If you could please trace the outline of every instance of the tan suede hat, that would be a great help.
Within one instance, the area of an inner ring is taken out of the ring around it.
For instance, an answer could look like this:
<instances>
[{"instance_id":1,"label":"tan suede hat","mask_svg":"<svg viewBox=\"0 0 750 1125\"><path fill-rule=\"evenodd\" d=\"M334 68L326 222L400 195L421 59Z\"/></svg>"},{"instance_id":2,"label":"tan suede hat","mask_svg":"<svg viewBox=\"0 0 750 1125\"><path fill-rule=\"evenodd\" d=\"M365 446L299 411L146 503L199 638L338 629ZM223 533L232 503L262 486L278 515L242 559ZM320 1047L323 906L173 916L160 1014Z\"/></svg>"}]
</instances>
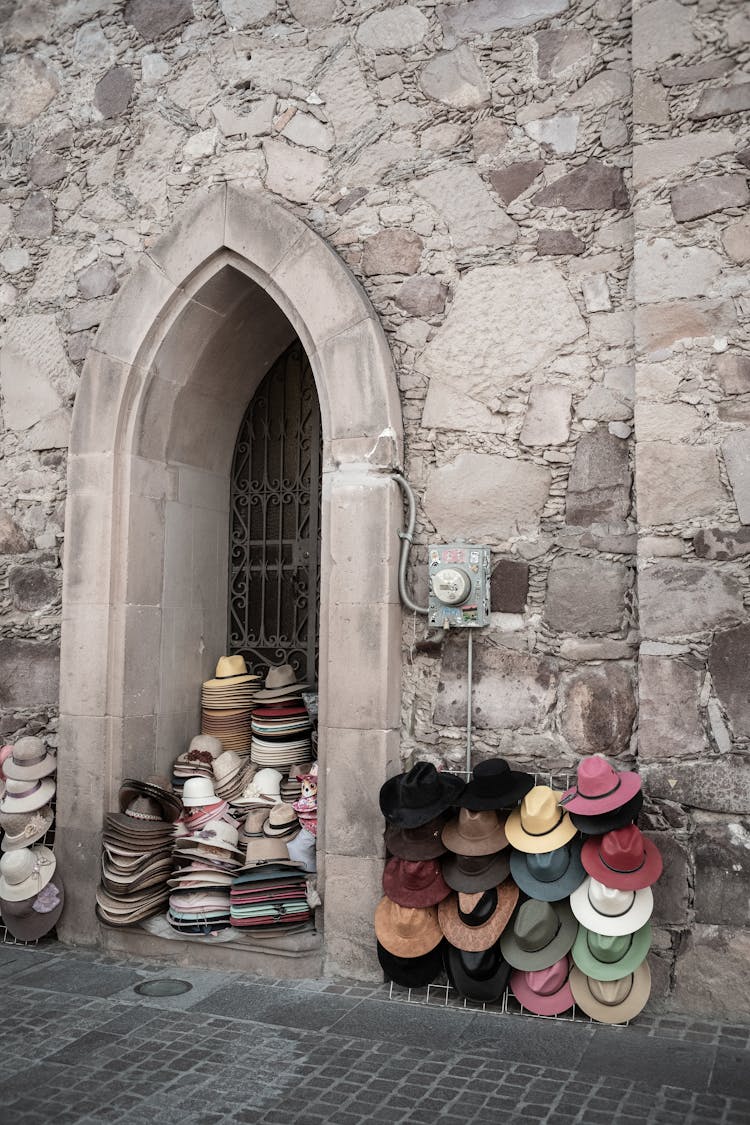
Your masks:
<instances>
[{"instance_id":1,"label":"tan suede hat","mask_svg":"<svg viewBox=\"0 0 750 1125\"><path fill-rule=\"evenodd\" d=\"M472 893L453 893L438 904L439 923L443 934L452 945L467 952L479 952L490 948L504 931L512 915L518 900L519 891L512 879L508 878L500 885L487 891Z\"/></svg>"},{"instance_id":2,"label":"tan suede hat","mask_svg":"<svg viewBox=\"0 0 750 1125\"><path fill-rule=\"evenodd\" d=\"M384 896L375 910L375 933L380 944L390 953L400 957L418 957L428 953L439 944L443 936L438 920L438 910L435 906L421 908L400 906Z\"/></svg>"},{"instance_id":3,"label":"tan suede hat","mask_svg":"<svg viewBox=\"0 0 750 1125\"><path fill-rule=\"evenodd\" d=\"M458 817L447 824L442 831L442 843L453 853L464 856L487 856L496 852L507 846L508 842L503 826L504 819L500 819L494 810L482 810L476 811L461 807Z\"/></svg>"},{"instance_id":4,"label":"tan suede hat","mask_svg":"<svg viewBox=\"0 0 750 1125\"><path fill-rule=\"evenodd\" d=\"M575 966L570 971L570 986L576 1004L593 1019L610 1024L623 1023L633 1018L640 1013L649 999L651 988L651 975L648 963L645 959L631 974L613 981L599 981L588 976Z\"/></svg>"}]
</instances>

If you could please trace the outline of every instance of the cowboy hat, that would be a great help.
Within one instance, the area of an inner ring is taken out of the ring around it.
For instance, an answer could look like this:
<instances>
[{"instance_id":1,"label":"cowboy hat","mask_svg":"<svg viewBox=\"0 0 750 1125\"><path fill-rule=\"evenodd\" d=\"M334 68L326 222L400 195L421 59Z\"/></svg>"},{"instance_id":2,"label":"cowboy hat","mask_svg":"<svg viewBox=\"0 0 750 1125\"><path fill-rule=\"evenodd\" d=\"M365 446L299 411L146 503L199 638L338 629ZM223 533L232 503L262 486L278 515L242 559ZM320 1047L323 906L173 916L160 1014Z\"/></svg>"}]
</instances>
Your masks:
<instances>
[{"instance_id":1,"label":"cowboy hat","mask_svg":"<svg viewBox=\"0 0 750 1125\"><path fill-rule=\"evenodd\" d=\"M51 880L55 872L56 860L52 850L38 843L31 848L24 848L4 853L0 858L0 898L8 901L15 902L35 897Z\"/></svg>"},{"instance_id":2,"label":"cowboy hat","mask_svg":"<svg viewBox=\"0 0 750 1125\"><path fill-rule=\"evenodd\" d=\"M405 907L395 903L387 897L383 897L377 907L375 913L375 929L376 937L388 952L400 957L420 957L434 949L440 942L443 936L438 920L438 908L434 906L421 908Z\"/></svg>"},{"instance_id":3,"label":"cowboy hat","mask_svg":"<svg viewBox=\"0 0 750 1125\"><path fill-rule=\"evenodd\" d=\"M576 785L568 789L560 798L560 802L567 811L587 815L598 815L617 809L632 799L641 788L641 777L633 771L616 772L602 755L595 754L582 760L578 765Z\"/></svg>"},{"instance_id":4,"label":"cowboy hat","mask_svg":"<svg viewBox=\"0 0 750 1125\"><path fill-rule=\"evenodd\" d=\"M5 760L3 768L6 779L12 778L16 780L35 780L53 774L57 768L57 760L55 755L47 751L42 740L35 737L23 737L13 746L12 755Z\"/></svg>"},{"instance_id":5,"label":"cowboy hat","mask_svg":"<svg viewBox=\"0 0 750 1125\"><path fill-rule=\"evenodd\" d=\"M510 857L510 869L514 879L522 891L530 897L545 901L558 901L567 897L585 879L586 873L581 862L581 841L574 838L553 851L540 853L528 853L512 849Z\"/></svg>"},{"instance_id":6,"label":"cowboy hat","mask_svg":"<svg viewBox=\"0 0 750 1125\"><path fill-rule=\"evenodd\" d=\"M473 774L457 803L461 807L477 811L481 810L508 809L516 805L534 785L533 775L524 772L512 770L506 760L499 758L492 758L479 763L474 767Z\"/></svg>"},{"instance_id":7,"label":"cowboy hat","mask_svg":"<svg viewBox=\"0 0 750 1125\"><path fill-rule=\"evenodd\" d=\"M441 929L450 944L469 952L477 952L487 949L496 942L510 920L518 900L518 888L510 878L503 883L487 891L474 893L454 892L438 905L438 916Z\"/></svg>"},{"instance_id":8,"label":"cowboy hat","mask_svg":"<svg viewBox=\"0 0 750 1125\"><path fill-rule=\"evenodd\" d=\"M508 850L484 856L466 856L455 854L446 854L442 861L442 871L445 882L452 890L469 893L484 891L503 882L508 877L510 870Z\"/></svg>"},{"instance_id":9,"label":"cowboy hat","mask_svg":"<svg viewBox=\"0 0 750 1125\"><path fill-rule=\"evenodd\" d=\"M606 813L589 816L570 812L571 820L579 832L585 835L602 835L610 831L620 828L637 821L643 805L644 797L641 789L632 798L619 808Z\"/></svg>"},{"instance_id":10,"label":"cowboy hat","mask_svg":"<svg viewBox=\"0 0 750 1125\"><path fill-rule=\"evenodd\" d=\"M204 681L202 687L209 690L230 687L235 685L256 682L261 678L256 675L248 674L246 662L241 655L219 657L215 671L215 678Z\"/></svg>"},{"instance_id":11,"label":"cowboy hat","mask_svg":"<svg viewBox=\"0 0 750 1125\"><path fill-rule=\"evenodd\" d=\"M461 997L483 1003L495 1003L500 1000L507 986L510 971L510 967L503 958L499 942L497 941L487 949L475 951L464 950L451 945L446 945L444 957L445 969L451 984Z\"/></svg>"},{"instance_id":12,"label":"cowboy hat","mask_svg":"<svg viewBox=\"0 0 750 1125\"><path fill-rule=\"evenodd\" d=\"M260 703L283 699L288 696L298 694L312 686L308 683L297 682L295 673L291 665L284 664L279 666L270 667L267 673L264 688L257 693L256 701Z\"/></svg>"},{"instance_id":13,"label":"cowboy hat","mask_svg":"<svg viewBox=\"0 0 750 1125\"><path fill-rule=\"evenodd\" d=\"M505 831L508 840L514 848L520 851L537 854L555 850L561 847L575 836L576 830L568 815L558 804L559 793L544 785L538 785L531 789L523 799L520 808L512 811L505 822Z\"/></svg>"},{"instance_id":14,"label":"cowboy hat","mask_svg":"<svg viewBox=\"0 0 750 1125\"><path fill-rule=\"evenodd\" d=\"M5 793L0 803L0 811L4 813L13 814L30 812L35 811L49 804L56 790L55 782L49 777L36 780L28 780L24 781L8 778L5 785Z\"/></svg>"},{"instance_id":15,"label":"cowboy hat","mask_svg":"<svg viewBox=\"0 0 750 1125\"><path fill-rule=\"evenodd\" d=\"M51 931L58 921L64 906L64 889L60 874L56 871L54 877L39 894L32 898L19 901L11 901L0 898L0 912L4 924L9 933L18 940L25 942L37 941Z\"/></svg>"},{"instance_id":16,"label":"cowboy hat","mask_svg":"<svg viewBox=\"0 0 750 1125\"><path fill-rule=\"evenodd\" d=\"M422 826L455 804L457 798L465 787L464 781L455 775L437 770L431 762L417 762L408 772L400 774L386 781L380 790L379 799L381 811L388 822L402 828L416 828Z\"/></svg>"},{"instance_id":17,"label":"cowboy hat","mask_svg":"<svg viewBox=\"0 0 750 1125\"><path fill-rule=\"evenodd\" d=\"M515 969L510 978L510 987L515 997L523 1007L534 1014L547 1016L558 1015L572 1007L574 1002L569 980L570 960L567 954L545 969L526 971Z\"/></svg>"},{"instance_id":18,"label":"cowboy hat","mask_svg":"<svg viewBox=\"0 0 750 1125\"><path fill-rule=\"evenodd\" d=\"M634 824L587 840L582 849L582 863L588 873L606 886L624 890L637 890L650 886L658 880L663 870L662 858L656 845L644 836Z\"/></svg>"},{"instance_id":19,"label":"cowboy hat","mask_svg":"<svg viewBox=\"0 0 750 1125\"><path fill-rule=\"evenodd\" d=\"M443 879L439 863L435 860L414 861L393 857L386 863L383 875L383 890L390 899L402 906L421 907L436 905L450 893L450 889Z\"/></svg>"},{"instance_id":20,"label":"cowboy hat","mask_svg":"<svg viewBox=\"0 0 750 1125\"><path fill-rule=\"evenodd\" d=\"M634 972L614 981L600 981L587 976L574 966L570 975L570 984L575 1002L585 1014L598 1021L612 1024L626 1022L639 1014L649 999L651 987L651 977L648 963L645 959Z\"/></svg>"},{"instance_id":21,"label":"cowboy hat","mask_svg":"<svg viewBox=\"0 0 750 1125\"><path fill-rule=\"evenodd\" d=\"M633 972L645 958L651 945L651 926L649 922L632 934L612 936L597 934L580 924L572 952L573 960L579 969L585 974L597 980L612 980L619 979Z\"/></svg>"},{"instance_id":22,"label":"cowboy hat","mask_svg":"<svg viewBox=\"0 0 750 1125\"><path fill-rule=\"evenodd\" d=\"M50 805L29 814L19 815L15 817L5 816L2 823L4 833L0 848L4 852L30 846L44 837L53 823L54 816Z\"/></svg>"},{"instance_id":23,"label":"cowboy hat","mask_svg":"<svg viewBox=\"0 0 750 1125\"><path fill-rule=\"evenodd\" d=\"M610 888L590 876L570 895L570 906L575 916L581 924L597 933L609 936L615 936L633 933L648 922L653 910L653 895L650 888L628 891Z\"/></svg>"},{"instance_id":24,"label":"cowboy hat","mask_svg":"<svg viewBox=\"0 0 750 1125\"><path fill-rule=\"evenodd\" d=\"M424 955L415 957L399 957L389 952L378 940L376 943L378 959L386 978L405 988L421 988L433 982L443 969L443 943L441 942Z\"/></svg>"},{"instance_id":25,"label":"cowboy hat","mask_svg":"<svg viewBox=\"0 0 750 1125\"><path fill-rule=\"evenodd\" d=\"M515 968L526 971L533 971L547 968L568 953L575 940L577 925L567 900L552 903L529 899L519 909L514 920L513 927L506 930L501 939L501 944L504 957Z\"/></svg>"},{"instance_id":26,"label":"cowboy hat","mask_svg":"<svg viewBox=\"0 0 750 1125\"><path fill-rule=\"evenodd\" d=\"M161 805L163 813L163 819L170 822L176 821L182 813L182 803L167 779L156 775L152 775L144 781L132 779L124 779L120 787L119 794L120 812L124 812L135 796L143 796L150 797Z\"/></svg>"},{"instance_id":27,"label":"cowboy hat","mask_svg":"<svg viewBox=\"0 0 750 1125\"><path fill-rule=\"evenodd\" d=\"M442 832L442 840L444 845L455 854L467 856L486 856L499 851L506 846L508 842L501 822L493 810L483 810L475 811L461 806L458 816L445 825Z\"/></svg>"},{"instance_id":28,"label":"cowboy hat","mask_svg":"<svg viewBox=\"0 0 750 1125\"><path fill-rule=\"evenodd\" d=\"M385 847L389 853L407 859L431 859L443 855L447 850L441 839L442 828L445 822L445 814L442 814L415 828L400 828L394 825L387 825L384 834Z\"/></svg>"}]
</instances>

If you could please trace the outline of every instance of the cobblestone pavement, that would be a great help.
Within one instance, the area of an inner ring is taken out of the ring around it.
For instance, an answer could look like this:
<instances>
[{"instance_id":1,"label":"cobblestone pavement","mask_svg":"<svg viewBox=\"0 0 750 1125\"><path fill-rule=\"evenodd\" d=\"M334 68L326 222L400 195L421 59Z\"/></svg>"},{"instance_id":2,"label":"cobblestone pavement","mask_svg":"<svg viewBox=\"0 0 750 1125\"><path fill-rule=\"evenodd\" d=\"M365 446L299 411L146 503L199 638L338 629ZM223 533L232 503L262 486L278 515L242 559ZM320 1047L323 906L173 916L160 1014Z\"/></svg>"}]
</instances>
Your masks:
<instances>
[{"instance_id":1,"label":"cobblestone pavement","mask_svg":"<svg viewBox=\"0 0 750 1125\"><path fill-rule=\"evenodd\" d=\"M614 1125L622 1123L748 1125L750 1118L750 1027L663 1017L643 1017L631 1026L610 1028L581 1021L551 1020L389 999L389 989L317 981L269 983L235 973L179 968L74 951L52 943L34 948L0 945L0 981L3 1017L0 1026L0 1122L14 1125L121 1122L125 1125L219 1125L245 1123L357 1125L362 1122L468 1125L527 1123ZM137 984L166 977L189 981L191 990L177 997L140 997Z\"/></svg>"}]
</instances>

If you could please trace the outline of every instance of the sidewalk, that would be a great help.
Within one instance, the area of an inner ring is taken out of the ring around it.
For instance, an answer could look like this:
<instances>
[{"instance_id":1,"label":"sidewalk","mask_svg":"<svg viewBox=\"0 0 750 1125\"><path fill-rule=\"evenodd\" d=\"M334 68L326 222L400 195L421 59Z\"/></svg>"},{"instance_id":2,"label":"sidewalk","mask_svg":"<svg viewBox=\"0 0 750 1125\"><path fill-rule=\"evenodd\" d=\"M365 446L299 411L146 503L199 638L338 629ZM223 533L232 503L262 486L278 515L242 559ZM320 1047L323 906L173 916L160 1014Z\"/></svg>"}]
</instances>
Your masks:
<instances>
[{"instance_id":1,"label":"sidewalk","mask_svg":"<svg viewBox=\"0 0 750 1125\"><path fill-rule=\"evenodd\" d=\"M271 983L237 974L111 959L50 944L34 948L0 944L0 981L3 1017L0 1032L0 1120L14 1125L121 1122L125 1125L222 1125L232 1123L287 1125L358 1125L363 1122L456 1125L531 1123L748 1125L750 1118L750 1028L676 1018L642 1017L630 1027L608 1027L582 1022L548 1020L391 1000L388 988L315 981ZM178 997L143 997L133 990L140 983L169 977L191 983L191 989Z\"/></svg>"}]
</instances>

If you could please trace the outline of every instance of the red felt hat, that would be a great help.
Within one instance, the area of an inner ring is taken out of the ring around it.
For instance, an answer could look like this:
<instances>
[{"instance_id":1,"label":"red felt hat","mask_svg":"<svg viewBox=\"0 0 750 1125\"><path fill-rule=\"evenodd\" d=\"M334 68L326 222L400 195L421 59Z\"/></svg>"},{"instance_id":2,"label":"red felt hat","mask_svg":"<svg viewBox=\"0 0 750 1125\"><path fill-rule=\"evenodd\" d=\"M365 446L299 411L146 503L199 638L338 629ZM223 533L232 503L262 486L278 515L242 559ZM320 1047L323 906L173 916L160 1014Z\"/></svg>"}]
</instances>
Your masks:
<instances>
[{"instance_id":1,"label":"red felt hat","mask_svg":"<svg viewBox=\"0 0 750 1125\"><path fill-rule=\"evenodd\" d=\"M444 880L439 862L435 859L416 861L395 857L387 861L383 875L383 888L388 898L404 907L424 907L436 905L451 893L451 889Z\"/></svg>"},{"instance_id":2,"label":"red felt hat","mask_svg":"<svg viewBox=\"0 0 750 1125\"><path fill-rule=\"evenodd\" d=\"M646 838L635 825L629 825L597 837L590 837L583 846L581 856L584 869L604 886L622 890L637 890L649 887L659 879L663 868L662 858L656 845Z\"/></svg>"},{"instance_id":3,"label":"red felt hat","mask_svg":"<svg viewBox=\"0 0 750 1125\"><path fill-rule=\"evenodd\" d=\"M633 771L616 772L602 755L596 754L582 760L578 765L576 785L567 790L560 799L560 804L566 812L587 815L597 815L617 809L632 799L641 788L641 777Z\"/></svg>"}]
</instances>

